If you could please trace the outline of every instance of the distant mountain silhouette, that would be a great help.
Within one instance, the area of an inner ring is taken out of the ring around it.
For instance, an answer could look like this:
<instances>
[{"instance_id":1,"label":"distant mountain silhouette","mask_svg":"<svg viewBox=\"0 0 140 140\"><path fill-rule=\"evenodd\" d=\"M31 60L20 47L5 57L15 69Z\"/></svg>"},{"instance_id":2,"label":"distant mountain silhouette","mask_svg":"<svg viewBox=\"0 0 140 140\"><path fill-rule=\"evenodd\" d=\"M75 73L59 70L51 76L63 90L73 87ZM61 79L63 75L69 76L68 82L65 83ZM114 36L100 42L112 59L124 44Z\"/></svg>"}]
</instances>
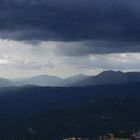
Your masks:
<instances>
[{"instance_id":1,"label":"distant mountain silhouette","mask_svg":"<svg viewBox=\"0 0 140 140\"><path fill-rule=\"evenodd\" d=\"M99 85L116 84L120 84L125 83L140 82L140 72L126 72L126 73L119 71L114 71L108 70L110 71L104 71L95 76L89 76L81 74L73 76L63 79L59 77L55 76L46 75L42 75L29 78L25 78L17 79L12 81L7 79L1 78L0 79L0 87L7 87L12 85L19 86L31 85L38 86L42 86L59 87L75 87Z\"/></svg>"},{"instance_id":2,"label":"distant mountain silhouette","mask_svg":"<svg viewBox=\"0 0 140 140\"><path fill-rule=\"evenodd\" d=\"M44 75L37 76L29 78L22 78L14 80L15 85L20 86L29 85L44 86L59 87L66 87L73 84L74 83L78 82L87 78L91 76L82 75L84 74L80 74L78 75L73 76L63 79L61 78L56 76Z\"/></svg>"},{"instance_id":3,"label":"distant mountain silhouette","mask_svg":"<svg viewBox=\"0 0 140 140\"><path fill-rule=\"evenodd\" d=\"M4 78L0 78L0 87L7 87L15 85L14 84L13 82L9 80Z\"/></svg>"},{"instance_id":4,"label":"distant mountain silhouette","mask_svg":"<svg viewBox=\"0 0 140 140\"><path fill-rule=\"evenodd\" d=\"M37 76L25 79L18 80L16 81L16 85L22 85L20 86L25 85L30 85L45 86L54 86L58 85L58 82L59 84L62 80L62 79L56 76L42 75L38 76Z\"/></svg>"},{"instance_id":5,"label":"distant mountain silhouette","mask_svg":"<svg viewBox=\"0 0 140 140\"><path fill-rule=\"evenodd\" d=\"M72 76L62 80L58 85L59 86L65 86L63 87L73 85L75 83L81 81L90 77L91 76L82 75L84 74L80 74L78 75Z\"/></svg>"},{"instance_id":6,"label":"distant mountain silhouette","mask_svg":"<svg viewBox=\"0 0 140 140\"><path fill-rule=\"evenodd\" d=\"M128 83L131 82L139 82L140 80L140 72L132 72L124 73L120 71L113 71L109 70L111 71L105 71L95 76L93 76L87 77L87 78L80 81L74 83L68 86L84 86L99 85L114 84Z\"/></svg>"}]
</instances>

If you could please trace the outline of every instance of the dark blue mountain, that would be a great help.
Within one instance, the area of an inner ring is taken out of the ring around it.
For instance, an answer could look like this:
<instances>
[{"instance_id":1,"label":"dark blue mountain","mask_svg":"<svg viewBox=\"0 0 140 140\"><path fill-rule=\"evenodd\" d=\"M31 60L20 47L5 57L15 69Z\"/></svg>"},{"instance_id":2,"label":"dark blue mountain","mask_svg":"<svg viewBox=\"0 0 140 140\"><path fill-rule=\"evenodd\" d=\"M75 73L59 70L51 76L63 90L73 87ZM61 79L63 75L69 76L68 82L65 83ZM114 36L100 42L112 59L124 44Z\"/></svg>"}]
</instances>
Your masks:
<instances>
[{"instance_id":1,"label":"dark blue mountain","mask_svg":"<svg viewBox=\"0 0 140 140\"><path fill-rule=\"evenodd\" d=\"M115 84L127 83L130 82L140 82L140 72L129 72L125 73L120 71L105 71L95 76L91 76L84 79L80 81L74 83L69 86L84 86L99 85Z\"/></svg>"}]
</instances>

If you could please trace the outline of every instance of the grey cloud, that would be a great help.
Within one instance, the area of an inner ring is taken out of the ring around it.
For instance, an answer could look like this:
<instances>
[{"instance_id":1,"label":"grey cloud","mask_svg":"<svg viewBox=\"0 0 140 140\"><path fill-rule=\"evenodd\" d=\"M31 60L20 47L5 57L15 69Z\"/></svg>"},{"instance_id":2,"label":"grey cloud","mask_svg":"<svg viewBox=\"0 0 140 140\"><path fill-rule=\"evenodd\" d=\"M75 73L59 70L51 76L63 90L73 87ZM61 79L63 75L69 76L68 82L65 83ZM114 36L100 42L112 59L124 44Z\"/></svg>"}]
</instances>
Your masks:
<instances>
[{"instance_id":1,"label":"grey cloud","mask_svg":"<svg viewBox=\"0 0 140 140\"><path fill-rule=\"evenodd\" d=\"M47 62L47 64L39 64L36 62L32 61L28 61L28 62L24 60L17 60L16 62L12 64L13 63L9 64L11 63L3 65L4 66L9 67L10 66L12 68L25 71L25 70L29 71L27 70L40 70L45 68L46 69L51 69L55 68L55 65L51 62Z\"/></svg>"},{"instance_id":2,"label":"grey cloud","mask_svg":"<svg viewBox=\"0 0 140 140\"><path fill-rule=\"evenodd\" d=\"M24 60L17 60L17 61L5 64L1 64L0 67L1 69L5 68L4 69L6 68L7 70L8 68L12 69L16 69L24 71L27 70L40 70L47 67L46 65L37 64L37 63L33 61L29 61L27 62Z\"/></svg>"},{"instance_id":3,"label":"grey cloud","mask_svg":"<svg viewBox=\"0 0 140 140\"><path fill-rule=\"evenodd\" d=\"M48 61L48 65L47 63L46 67L51 69L55 68L55 66L52 62Z\"/></svg>"},{"instance_id":4,"label":"grey cloud","mask_svg":"<svg viewBox=\"0 0 140 140\"><path fill-rule=\"evenodd\" d=\"M140 63L140 55L139 53L135 54L131 53L123 53L119 54L113 54L97 55L93 55L82 57L75 58L73 57L70 59L65 59L65 63L68 65L72 65L71 66L78 69L79 70L94 70L98 69L103 70L110 70L108 69L115 70L122 70L126 71L133 70L139 70L140 68L139 61Z\"/></svg>"},{"instance_id":5,"label":"grey cloud","mask_svg":"<svg viewBox=\"0 0 140 140\"><path fill-rule=\"evenodd\" d=\"M44 66L45 65L41 65L34 62L33 61L27 62L23 60L19 61L21 60L17 61L14 65L13 63L13 67L16 69L27 70L39 70L43 68Z\"/></svg>"}]
</instances>

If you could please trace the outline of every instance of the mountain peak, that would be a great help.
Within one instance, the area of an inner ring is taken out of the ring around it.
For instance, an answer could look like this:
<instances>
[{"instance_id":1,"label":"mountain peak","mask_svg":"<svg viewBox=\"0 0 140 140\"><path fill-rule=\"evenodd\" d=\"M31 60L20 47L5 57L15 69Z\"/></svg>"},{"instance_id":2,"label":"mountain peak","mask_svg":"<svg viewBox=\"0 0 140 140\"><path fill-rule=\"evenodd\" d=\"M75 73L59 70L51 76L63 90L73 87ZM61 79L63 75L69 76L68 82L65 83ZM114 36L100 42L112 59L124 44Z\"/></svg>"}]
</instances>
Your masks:
<instances>
[{"instance_id":1,"label":"mountain peak","mask_svg":"<svg viewBox=\"0 0 140 140\"><path fill-rule=\"evenodd\" d=\"M107 75L118 74L122 74L120 75L125 74L121 71L117 71L109 70L108 71L104 71L98 74L99 75Z\"/></svg>"}]
</instances>

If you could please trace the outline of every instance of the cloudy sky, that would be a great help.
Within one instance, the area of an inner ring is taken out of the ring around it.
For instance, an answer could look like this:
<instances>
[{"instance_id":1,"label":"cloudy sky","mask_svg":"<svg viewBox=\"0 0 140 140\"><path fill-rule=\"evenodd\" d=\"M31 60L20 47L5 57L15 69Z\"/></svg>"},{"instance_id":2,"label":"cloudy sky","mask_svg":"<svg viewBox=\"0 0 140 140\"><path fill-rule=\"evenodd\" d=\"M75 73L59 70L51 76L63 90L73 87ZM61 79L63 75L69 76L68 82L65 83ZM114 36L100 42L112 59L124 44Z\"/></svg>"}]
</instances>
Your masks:
<instances>
[{"instance_id":1,"label":"cloudy sky","mask_svg":"<svg viewBox=\"0 0 140 140\"><path fill-rule=\"evenodd\" d=\"M102 71L112 69L112 70L133 71L140 71L140 1L138 0L86 0L0 0L0 77L14 78L19 77L30 77L36 75L44 74L55 75L65 77L81 73L89 75L94 74L94 75Z\"/></svg>"}]
</instances>

